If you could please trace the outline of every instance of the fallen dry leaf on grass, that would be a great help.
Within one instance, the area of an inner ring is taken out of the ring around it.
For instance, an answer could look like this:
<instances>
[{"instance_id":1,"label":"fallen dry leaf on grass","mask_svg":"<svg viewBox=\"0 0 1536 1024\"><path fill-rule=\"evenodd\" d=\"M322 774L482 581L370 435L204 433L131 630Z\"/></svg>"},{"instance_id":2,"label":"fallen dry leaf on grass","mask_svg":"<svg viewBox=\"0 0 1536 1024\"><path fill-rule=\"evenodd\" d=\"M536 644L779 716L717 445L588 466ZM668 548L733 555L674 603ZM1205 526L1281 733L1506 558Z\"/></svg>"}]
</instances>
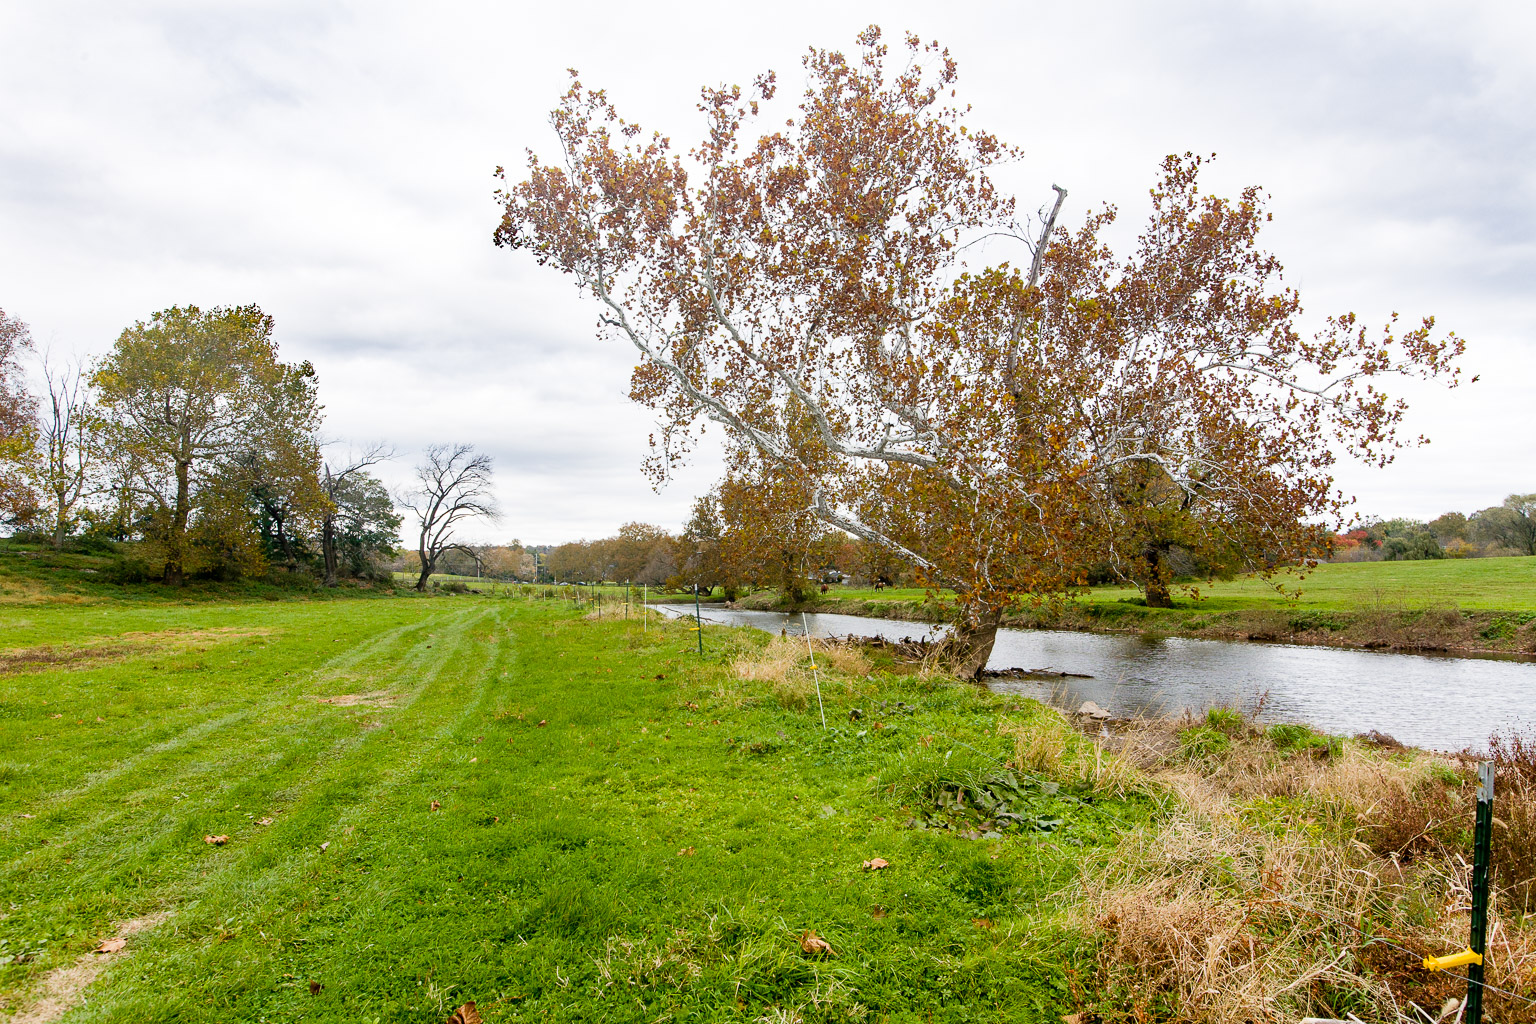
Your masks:
<instances>
[{"instance_id":1,"label":"fallen dry leaf on grass","mask_svg":"<svg viewBox=\"0 0 1536 1024\"><path fill-rule=\"evenodd\" d=\"M321 843L319 847L319 852L324 853L327 849L330 844L330 841L326 841Z\"/></svg>"},{"instance_id":2,"label":"fallen dry leaf on grass","mask_svg":"<svg viewBox=\"0 0 1536 1024\"><path fill-rule=\"evenodd\" d=\"M693 856L695 852L695 848L692 846L678 850L678 857L687 856Z\"/></svg>"},{"instance_id":3,"label":"fallen dry leaf on grass","mask_svg":"<svg viewBox=\"0 0 1536 1024\"><path fill-rule=\"evenodd\" d=\"M433 800L430 804L430 810L435 811L440 810L440 804L437 800Z\"/></svg>"},{"instance_id":4,"label":"fallen dry leaf on grass","mask_svg":"<svg viewBox=\"0 0 1536 1024\"><path fill-rule=\"evenodd\" d=\"M257 819L257 824L263 826L269 826L274 823L274 819L267 817L265 818Z\"/></svg>"},{"instance_id":5,"label":"fallen dry leaf on grass","mask_svg":"<svg viewBox=\"0 0 1536 1024\"><path fill-rule=\"evenodd\" d=\"M886 868L889 866L889 862L882 858L878 857L863 861L863 869L872 871Z\"/></svg>"},{"instance_id":6,"label":"fallen dry leaf on grass","mask_svg":"<svg viewBox=\"0 0 1536 1024\"><path fill-rule=\"evenodd\" d=\"M469 763L475 763L479 762L477 757L472 757Z\"/></svg>"},{"instance_id":7,"label":"fallen dry leaf on grass","mask_svg":"<svg viewBox=\"0 0 1536 1024\"><path fill-rule=\"evenodd\" d=\"M93 952L104 954L111 954L120 951L126 944L126 938L120 937L114 937L102 941L99 945Z\"/></svg>"},{"instance_id":8,"label":"fallen dry leaf on grass","mask_svg":"<svg viewBox=\"0 0 1536 1024\"><path fill-rule=\"evenodd\" d=\"M57 713L50 716L53 719L58 719L63 717L61 713Z\"/></svg>"},{"instance_id":9,"label":"fallen dry leaf on grass","mask_svg":"<svg viewBox=\"0 0 1536 1024\"><path fill-rule=\"evenodd\" d=\"M971 920L975 927L986 930L994 928L994 924L990 919L984 918L975 918Z\"/></svg>"},{"instance_id":10,"label":"fallen dry leaf on grass","mask_svg":"<svg viewBox=\"0 0 1536 1024\"><path fill-rule=\"evenodd\" d=\"M229 835L206 835L203 841L207 844L220 846L226 844L229 839Z\"/></svg>"},{"instance_id":11,"label":"fallen dry leaf on grass","mask_svg":"<svg viewBox=\"0 0 1536 1024\"><path fill-rule=\"evenodd\" d=\"M35 818L35 815L23 813L18 816L25 819L31 819Z\"/></svg>"},{"instance_id":12,"label":"fallen dry leaf on grass","mask_svg":"<svg viewBox=\"0 0 1536 1024\"><path fill-rule=\"evenodd\" d=\"M318 994L324 986L319 982L311 980L308 984L310 993L313 996Z\"/></svg>"},{"instance_id":13,"label":"fallen dry leaf on grass","mask_svg":"<svg viewBox=\"0 0 1536 1024\"><path fill-rule=\"evenodd\" d=\"M445 1024L483 1024L482 1019L473 1001L468 1001L456 1010L453 1015L448 1018Z\"/></svg>"},{"instance_id":14,"label":"fallen dry leaf on grass","mask_svg":"<svg viewBox=\"0 0 1536 1024\"><path fill-rule=\"evenodd\" d=\"M871 912L871 916L875 919L883 919L888 915L888 911L885 908L877 906Z\"/></svg>"},{"instance_id":15,"label":"fallen dry leaf on grass","mask_svg":"<svg viewBox=\"0 0 1536 1024\"><path fill-rule=\"evenodd\" d=\"M545 727L547 724L547 720L541 720L536 724L540 727Z\"/></svg>"},{"instance_id":16,"label":"fallen dry leaf on grass","mask_svg":"<svg viewBox=\"0 0 1536 1024\"><path fill-rule=\"evenodd\" d=\"M799 943L803 952L809 955L824 956L836 956L829 943L819 936L812 930L808 930L799 938Z\"/></svg>"}]
</instances>

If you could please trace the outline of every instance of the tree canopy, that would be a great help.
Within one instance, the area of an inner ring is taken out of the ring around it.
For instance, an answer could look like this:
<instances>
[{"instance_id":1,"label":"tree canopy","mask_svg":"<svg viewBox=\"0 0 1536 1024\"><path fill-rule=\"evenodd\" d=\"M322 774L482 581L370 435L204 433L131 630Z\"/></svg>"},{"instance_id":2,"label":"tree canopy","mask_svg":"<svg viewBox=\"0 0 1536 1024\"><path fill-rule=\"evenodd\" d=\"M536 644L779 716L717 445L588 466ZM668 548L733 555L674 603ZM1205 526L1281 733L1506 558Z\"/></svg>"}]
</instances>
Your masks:
<instances>
[{"instance_id":1,"label":"tree canopy","mask_svg":"<svg viewBox=\"0 0 1536 1024\"><path fill-rule=\"evenodd\" d=\"M27 389L20 357L32 348L30 332L25 323L8 315L0 308L0 522L16 523L28 521L35 513L36 497L30 485L27 471L33 440L37 402Z\"/></svg>"},{"instance_id":2,"label":"tree canopy","mask_svg":"<svg viewBox=\"0 0 1536 1024\"><path fill-rule=\"evenodd\" d=\"M168 308L125 330L94 372L104 444L126 470L125 490L146 507L165 549L164 581L179 584L186 574L189 528L196 506L208 542L218 548L217 523L230 520L230 502L243 501L249 491L233 480L260 481L275 494L309 503L316 495L313 485L317 456L314 434L320 418L315 372L309 363L289 364L279 360L272 319L254 305L204 310L194 306Z\"/></svg>"},{"instance_id":3,"label":"tree canopy","mask_svg":"<svg viewBox=\"0 0 1536 1024\"><path fill-rule=\"evenodd\" d=\"M733 475L791 484L817 519L901 556L929 584L953 587L961 603L953 663L965 675L984 664L1001 612L1022 596L1039 600L1071 591L1099 564L1162 597L1169 548L1192 545L1218 573L1256 550L1258 570L1309 558L1321 538L1310 524L1341 509L1329 470L1340 453L1378 462L1390 460L1405 407L1382 392L1375 379L1402 374L1455 378L1460 339L1434 334L1433 321L1371 330L1346 313L1302 329L1300 298L1256 238L1269 217L1256 187L1229 201L1199 189L1199 158L1169 157L1151 194L1151 217L1133 249L1118 256L1103 239L1116 211L1094 213L1075 231L1058 225L1065 189L1027 230L991 173L1018 151L974 124L956 93L958 68L944 49L908 36L896 62L877 28L866 30L854 55L813 48L804 60L808 86L788 118L764 112L778 91L773 73L758 76L749 94L734 86L702 90L703 137L684 157L666 137L624 120L606 94L574 81L550 117L562 151L558 165L530 156L525 178L503 186L497 241L562 270L599 305L601 331L628 341L640 353L630 393L665 419L649 469L660 482L709 420L724 426ZM1012 240L1020 259L980 265Z\"/></svg>"}]
</instances>

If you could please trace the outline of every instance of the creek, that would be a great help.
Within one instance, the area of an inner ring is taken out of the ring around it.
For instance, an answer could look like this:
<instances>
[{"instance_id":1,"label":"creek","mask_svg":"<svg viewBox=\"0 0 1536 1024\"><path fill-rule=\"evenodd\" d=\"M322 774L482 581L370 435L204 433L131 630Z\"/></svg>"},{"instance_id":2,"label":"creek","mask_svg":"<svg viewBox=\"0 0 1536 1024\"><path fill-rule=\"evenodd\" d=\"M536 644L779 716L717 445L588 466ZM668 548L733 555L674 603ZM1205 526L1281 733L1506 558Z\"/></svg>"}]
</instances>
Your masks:
<instances>
[{"instance_id":1,"label":"creek","mask_svg":"<svg viewBox=\"0 0 1536 1024\"><path fill-rule=\"evenodd\" d=\"M1353 734L1375 730L1411 745L1446 751L1483 748L1492 731L1536 725L1536 661L1511 658L1389 653L1303 645L1085 633L1067 631L1000 629L988 668L1027 670L1033 677L987 679L991 690L1029 696L1065 708L1091 700L1118 716L1174 714L1218 706L1260 711L1264 722L1298 722L1332 734ZM738 610L704 606L704 622L801 635L807 626L812 636L932 639L945 627L916 622L845 615ZM693 605L652 605L670 617L693 617Z\"/></svg>"}]
</instances>

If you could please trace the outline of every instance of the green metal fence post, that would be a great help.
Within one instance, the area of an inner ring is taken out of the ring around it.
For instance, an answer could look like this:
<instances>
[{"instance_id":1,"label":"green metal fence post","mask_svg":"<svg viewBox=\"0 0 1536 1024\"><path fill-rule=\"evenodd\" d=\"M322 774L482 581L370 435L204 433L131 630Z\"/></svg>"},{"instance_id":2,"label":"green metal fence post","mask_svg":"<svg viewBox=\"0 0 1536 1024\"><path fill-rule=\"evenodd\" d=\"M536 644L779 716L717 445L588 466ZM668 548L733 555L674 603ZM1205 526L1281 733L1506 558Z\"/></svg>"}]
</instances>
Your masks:
<instances>
[{"instance_id":1,"label":"green metal fence post","mask_svg":"<svg viewBox=\"0 0 1536 1024\"><path fill-rule=\"evenodd\" d=\"M1494 795L1495 763L1491 760L1479 763L1479 785L1476 806L1472 876L1472 899L1470 949L1481 957L1485 952L1488 902L1490 885L1491 857L1492 805ZM1465 1024L1481 1024L1485 966L1481 961L1469 966Z\"/></svg>"}]
</instances>

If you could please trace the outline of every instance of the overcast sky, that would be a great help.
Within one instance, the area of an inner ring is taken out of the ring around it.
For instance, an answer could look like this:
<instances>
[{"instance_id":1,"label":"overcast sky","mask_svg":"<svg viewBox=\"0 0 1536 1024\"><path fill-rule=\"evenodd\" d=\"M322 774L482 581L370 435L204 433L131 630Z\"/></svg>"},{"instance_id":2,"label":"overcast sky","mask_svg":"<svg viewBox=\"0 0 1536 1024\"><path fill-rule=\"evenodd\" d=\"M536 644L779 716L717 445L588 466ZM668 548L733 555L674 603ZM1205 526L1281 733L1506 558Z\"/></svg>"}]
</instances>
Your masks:
<instances>
[{"instance_id":1,"label":"overcast sky","mask_svg":"<svg viewBox=\"0 0 1536 1024\"><path fill-rule=\"evenodd\" d=\"M640 472L651 417L626 399L632 349L594 339L595 312L558 273L492 246L494 166L521 167L525 149L551 150L546 115L575 66L589 85L606 87L626 117L688 142L700 129L694 104L700 84L743 83L770 67L797 93L806 46L846 47L868 22L938 40L952 49L975 122L1024 147L1026 160L1008 175L1027 209L1045 203L1053 181L1070 189L1069 224L1103 201L1117 203L1127 224L1139 223L1160 157L1189 150L1220 155L1205 184L1228 192L1259 183L1273 196L1269 242L1313 316L1352 309L1371 321L1432 313L1469 340L1467 370L1483 380L1455 391L1413 388L1410 428L1434 439L1384 471L1343 466L1338 477L1362 514L1431 517L1451 508L1469 512L1536 487L1536 10L1530 4L1164 2L859 5L825 1L763 5L627 3L283 3L0 0L0 306L58 352L102 353L125 326L171 304L259 304L276 318L283 356L311 360L319 371L328 435L347 442L393 441L403 456L382 475L401 483L423 444L467 440L494 454L506 518L479 538L550 542L609 534L630 519L676 528L716 472L708 457L657 495Z\"/></svg>"}]
</instances>

